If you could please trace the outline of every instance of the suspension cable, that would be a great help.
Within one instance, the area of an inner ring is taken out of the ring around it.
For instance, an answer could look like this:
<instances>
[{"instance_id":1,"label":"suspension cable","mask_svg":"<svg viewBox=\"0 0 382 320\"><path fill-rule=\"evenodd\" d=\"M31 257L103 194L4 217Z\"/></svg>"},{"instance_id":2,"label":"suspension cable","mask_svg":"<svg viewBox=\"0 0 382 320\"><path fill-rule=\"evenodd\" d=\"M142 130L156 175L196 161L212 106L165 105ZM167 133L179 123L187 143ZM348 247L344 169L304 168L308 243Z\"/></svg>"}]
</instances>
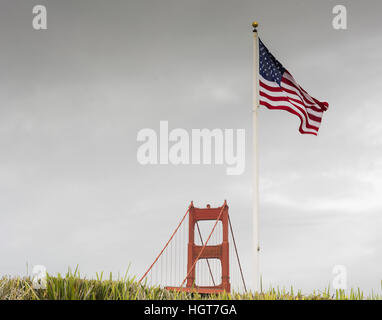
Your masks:
<instances>
[{"instance_id":1,"label":"suspension cable","mask_svg":"<svg viewBox=\"0 0 382 320\"><path fill-rule=\"evenodd\" d=\"M154 261L149 268L145 273L140 279L138 283L139 283L145 278L148 273L152 268L158 260L171 241L188 214L190 210L190 207L189 207L182 219L178 225L175 230L172 234L170 238L167 242L164 247Z\"/></svg>"},{"instance_id":2,"label":"suspension cable","mask_svg":"<svg viewBox=\"0 0 382 320\"><path fill-rule=\"evenodd\" d=\"M239 267L241 276L243 283L245 291L247 294L247 290L245 282L241 265L239 257L237 248L236 243L234 236L231 222L229 214L228 215L228 219L231 233L233 241L236 254L236 255L238 262Z\"/></svg>"},{"instance_id":3,"label":"suspension cable","mask_svg":"<svg viewBox=\"0 0 382 320\"><path fill-rule=\"evenodd\" d=\"M216 285L214 279L212 271L210 265L208 257L206 260L209 270L212 280L214 286ZM202 236L200 230L199 225L197 220L196 223L200 239L202 245L204 245L203 242Z\"/></svg>"}]
</instances>

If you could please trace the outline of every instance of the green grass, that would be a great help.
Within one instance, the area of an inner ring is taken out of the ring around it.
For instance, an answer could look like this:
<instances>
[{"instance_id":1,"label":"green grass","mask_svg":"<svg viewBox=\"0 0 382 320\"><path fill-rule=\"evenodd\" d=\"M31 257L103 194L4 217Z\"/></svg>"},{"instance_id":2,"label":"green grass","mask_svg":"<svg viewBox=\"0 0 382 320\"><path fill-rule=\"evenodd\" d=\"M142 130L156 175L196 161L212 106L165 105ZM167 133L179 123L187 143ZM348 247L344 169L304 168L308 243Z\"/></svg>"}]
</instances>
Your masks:
<instances>
[{"instance_id":1,"label":"green grass","mask_svg":"<svg viewBox=\"0 0 382 320\"><path fill-rule=\"evenodd\" d=\"M230 294L210 295L205 295L185 293L179 293L166 290L160 287L149 286L146 284L139 284L134 277L130 277L126 275L122 278L114 281L111 273L108 279L104 279L103 274L96 274L96 279L89 279L81 278L77 269L73 272L69 271L65 276L60 275L54 276L47 275L47 280L46 289L33 289L31 278L27 277L21 278L16 278L4 277L0 279L0 300L93 300L171 300L175 299L190 300L216 299L219 300L265 300L329 300L333 299L344 300L355 300L374 299L381 300L382 296L377 294L365 295L359 289L355 290L351 290L347 293L338 290L332 293L327 289L322 292L315 292L309 295L304 295L299 291L295 293L292 287L290 290L271 288L267 290L256 293L251 292L246 294L234 292Z\"/></svg>"}]
</instances>

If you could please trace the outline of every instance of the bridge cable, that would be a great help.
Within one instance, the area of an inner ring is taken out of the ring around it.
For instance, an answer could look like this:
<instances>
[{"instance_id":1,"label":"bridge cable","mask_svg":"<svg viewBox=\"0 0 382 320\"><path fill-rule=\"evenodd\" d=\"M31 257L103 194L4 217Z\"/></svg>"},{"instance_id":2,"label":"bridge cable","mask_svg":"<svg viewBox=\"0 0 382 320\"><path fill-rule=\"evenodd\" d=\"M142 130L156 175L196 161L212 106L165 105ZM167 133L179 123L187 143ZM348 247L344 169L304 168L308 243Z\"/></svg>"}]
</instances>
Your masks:
<instances>
[{"instance_id":1,"label":"bridge cable","mask_svg":"<svg viewBox=\"0 0 382 320\"><path fill-rule=\"evenodd\" d=\"M209 270L212 280L214 286L216 286L212 271L210 265L208 257L206 260ZM197 220L196 223L200 239L202 245L204 245L201 233L198 222Z\"/></svg>"},{"instance_id":2,"label":"bridge cable","mask_svg":"<svg viewBox=\"0 0 382 320\"><path fill-rule=\"evenodd\" d=\"M190 211L190 207L189 207L182 219L178 225L175 230L172 234L170 238L167 242L164 247L158 255L147 271L145 273L140 279L138 282L139 283L145 278L148 273L152 268L158 260L171 241L181 225Z\"/></svg>"},{"instance_id":3,"label":"bridge cable","mask_svg":"<svg viewBox=\"0 0 382 320\"><path fill-rule=\"evenodd\" d=\"M236 254L236 255L238 262L239 267L241 276L243 283L245 291L247 294L247 290L244 278L243 273L237 248L236 243L234 236L233 230L229 214L228 215L228 219L231 233L233 241Z\"/></svg>"}]
</instances>

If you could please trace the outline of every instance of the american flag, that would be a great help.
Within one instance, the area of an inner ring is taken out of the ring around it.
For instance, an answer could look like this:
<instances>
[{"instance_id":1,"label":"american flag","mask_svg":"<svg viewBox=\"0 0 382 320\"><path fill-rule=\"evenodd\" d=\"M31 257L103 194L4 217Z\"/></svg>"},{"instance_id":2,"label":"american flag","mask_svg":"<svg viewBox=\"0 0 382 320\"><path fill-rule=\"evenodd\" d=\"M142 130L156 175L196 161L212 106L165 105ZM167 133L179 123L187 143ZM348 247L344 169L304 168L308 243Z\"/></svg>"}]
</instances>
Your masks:
<instances>
[{"instance_id":1,"label":"american flag","mask_svg":"<svg viewBox=\"0 0 382 320\"><path fill-rule=\"evenodd\" d=\"M269 51L259 38L259 82L260 86L259 91L259 104L270 109L284 110L294 114L300 118L301 122L299 129L300 133L317 135L324 111L328 109L328 103L319 101L311 96L297 83L293 77Z\"/></svg>"}]
</instances>

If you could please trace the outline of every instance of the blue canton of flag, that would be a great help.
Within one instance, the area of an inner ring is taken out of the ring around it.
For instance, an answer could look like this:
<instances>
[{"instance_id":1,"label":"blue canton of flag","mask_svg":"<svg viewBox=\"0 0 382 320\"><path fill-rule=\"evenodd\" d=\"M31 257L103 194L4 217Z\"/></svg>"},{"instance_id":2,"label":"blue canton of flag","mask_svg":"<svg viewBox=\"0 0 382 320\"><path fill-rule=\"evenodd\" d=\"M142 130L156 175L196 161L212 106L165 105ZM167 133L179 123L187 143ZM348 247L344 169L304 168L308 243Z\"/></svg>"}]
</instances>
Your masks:
<instances>
[{"instance_id":1,"label":"blue canton of flag","mask_svg":"<svg viewBox=\"0 0 382 320\"><path fill-rule=\"evenodd\" d=\"M275 58L264 45L259 38L259 66L260 74L265 80L277 82L280 86L282 77L285 71L285 69L280 62L275 59Z\"/></svg>"}]
</instances>

